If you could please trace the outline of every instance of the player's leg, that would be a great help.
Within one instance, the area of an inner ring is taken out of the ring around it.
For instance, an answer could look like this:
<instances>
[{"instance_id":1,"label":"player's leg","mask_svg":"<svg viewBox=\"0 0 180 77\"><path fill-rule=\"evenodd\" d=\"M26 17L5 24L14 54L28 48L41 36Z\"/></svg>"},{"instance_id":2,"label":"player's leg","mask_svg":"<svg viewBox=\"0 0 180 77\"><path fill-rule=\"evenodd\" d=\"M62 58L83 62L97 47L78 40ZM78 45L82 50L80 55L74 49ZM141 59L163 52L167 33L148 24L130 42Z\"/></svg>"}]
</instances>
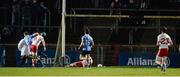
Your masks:
<instances>
[{"instance_id":1,"label":"player's leg","mask_svg":"<svg viewBox=\"0 0 180 77\"><path fill-rule=\"evenodd\" d=\"M162 72L163 70L163 68L162 57L161 57L157 55L156 58L156 64L158 64L158 67L162 68L161 69Z\"/></svg>"},{"instance_id":2,"label":"player's leg","mask_svg":"<svg viewBox=\"0 0 180 77\"><path fill-rule=\"evenodd\" d=\"M167 66L166 61L167 61L167 57L163 57L162 60L163 67L163 71L161 72L166 73Z\"/></svg>"},{"instance_id":3,"label":"player's leg","mask_svg":"<svg viewBox=\"0 0 180 77\"><path fill-rule=\"evenodd\" d=\"M68 66L73 67L77 66L76 65L76 63L72 63Z\"/></svg>"},{"instance_id":4,"label":"player's leg","mask_svg":"<svg viewBox=\"0 0 180 77\"><path fill-rule=\"evenodd\" d=\"M21 51L20 63L21 67L25 62L25 58L26 60L25 55L25 48L22 48Z\"/></svg>"},{"instance_id":5,"label":"player's leg","mask_svg":"<svg viewBox=\"0 0 180 77\"><path fill-rule=\"evenodd\" d=\"M91 56L89 60L90 60L90 64L91 66L93 64L93 60Z\"/></svg>"},{"instance_id":6,"label":"player's leg","mask_svg":"<svg viewBox=\"0 0 180 77\"><path fill-rule=\"evenodd\" d=\"M157 54L156 57L156 64L158 64L160 66L161 70L162 72L163 70L163 68L162 57L163 59L162 54L163 50L161 49L159 49Z\"/></svg>"},{"instance_id":7,"label":"player's leg","mask_svg":"<svg viewBox=\"0 0 180 77\"><path fill-rule=\"evenodd\" d=\"M81 60L83 55L82 56L82 52L79 57L80 61Z\"/></svg>"},{"instance_id":8,"label":"player's leg","mask_svg":"<svg viewBox=\"0 0 180 77\"><path fill-rule=\"evenodd\" d=\"M71 67L84 67L82 61L76 61L78 62L74 62L69 65Z\"/></svg>"},{"instance_id":9,"label":"player's leg","mask_svg":"<svg viewBox=\"0 0 180 77\"><path fill-rule=\"evenodd\" d=\"M35 65L37 54L37 50L36 46L32 45L31 44L31 49L32 61L31 59L32 63L32 67L35 67Z\"/></svg>"},{"instance_id":10,"label":"player's leg","mask_svg":"<svg viewBox=\"0 0 180 77\"><path fill-rule=\"evenodd\" d=\"M35 67L35 54L36 53L32 52L32 67Z\"/></svg>"},{"instance_id":11,"label":"player's leg","mask_svg":"<svg viewBox=\"0 0 180 77\"><path fill-rule=\"evenodd\" d=\"M27 63L30 59L31 54L30 49L30 47L28 46L26 47L25 56L25 63Z\"/></svg>"},{"instance_id":12,"label":"player's leg","mask_svg":"<svg viewBox=\"0 0 180 77\"><path fill-rule=\"evenodd\" d=\"M156 61L155 59L156 64L161 65L162 58L159 56L161 51L159 48L157 55L156 53Z\"/></svg>"},{"instance_id":13,"label":"player's leg","mask_svg":"<svg viewBox=\"0 0 180 77\"><path fill-rule=\"evenodd\" d=\"M25 56L23 54L20 58L20 65L23 66L25 62Z\"/></svg>"},{"instance_id":14,"label":"player's leg","mask_svg":"<svg viewBox=\"0 0 180 77\"><path fill-rule=\"evenodd\" d=\"M162 68L162 73L165 73L166 71L166 61L168 53L168 49L164 49L166 48L162 49L161 48L161 53L158 55L162 57L162 64L161 62Z\"/></svg>"},{"instance_id":15,"label":"player's leg","mask_svg":"<svg viewBox=\"0 0 180 77\"><path fill-rule=\"evenodd\" d=\"M90 56L91 58L90 54L91 53L87 54L87 59L88 67L92 66L91 65L91 63Z\"/></svg>"}]
</instances>

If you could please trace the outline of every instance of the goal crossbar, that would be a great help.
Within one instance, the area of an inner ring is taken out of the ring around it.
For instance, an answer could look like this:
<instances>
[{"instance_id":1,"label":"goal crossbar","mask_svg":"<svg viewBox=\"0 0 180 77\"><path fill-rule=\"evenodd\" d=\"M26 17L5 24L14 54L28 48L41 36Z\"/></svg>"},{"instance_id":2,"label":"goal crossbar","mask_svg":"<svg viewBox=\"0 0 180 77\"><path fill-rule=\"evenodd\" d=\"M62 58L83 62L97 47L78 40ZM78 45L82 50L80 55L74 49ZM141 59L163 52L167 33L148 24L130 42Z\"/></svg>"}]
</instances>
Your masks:
<instances>
[{"instance_id":1,"label":"goal crossbar","mask_svg":"<svg viewBox=\"0 0 180 77\"><path fill-rule=\"evenodd\" d=\"M98 15L84 14L67 14L64 16L69 17L95 17L98 18L96 17L101 18L130 18L130 15ZM147 15L142 16L145 18L150 18L155 19L159 18L164 19L180 19L180 16L159 16Z\"/></svg>"}]
</instances>

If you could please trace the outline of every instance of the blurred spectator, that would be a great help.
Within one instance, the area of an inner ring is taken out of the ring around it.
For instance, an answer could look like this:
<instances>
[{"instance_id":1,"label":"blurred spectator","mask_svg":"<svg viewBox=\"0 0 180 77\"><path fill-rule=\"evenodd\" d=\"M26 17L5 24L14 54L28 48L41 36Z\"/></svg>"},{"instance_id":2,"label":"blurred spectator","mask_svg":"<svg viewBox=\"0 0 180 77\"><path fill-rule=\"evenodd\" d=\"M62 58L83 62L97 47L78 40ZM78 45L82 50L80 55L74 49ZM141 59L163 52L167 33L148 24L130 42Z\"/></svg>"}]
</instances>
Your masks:
<instances>
[{"instance_id":1,"label":"blurred spectator","mask_svg":"<svg viewBox=\"0 0 180 77\"><path fill-rule=\"evenodd\" d=\"M33 0L32 3L31 7L32 6L31 10L32 8L32 24L33 26L37 26L38 13L38 8L39 4L38 4L37 0Z\"/></svg>"},{"instance_id":2,"label":"blurred spectator","mask_svg":"<svg viewBox=\"0 0 180 77\"><path fill-rule=\"evenodd\" d=\"M8 37L11 33L11 30L7 27L3 27L0 33L1 35L1 41L4 45L7 41L8 39Z\"/></svg>"},{"instance_id":3,"label":"blurred spectator","mask_svg":"<svg viewBox=\"0 0 180 77\"><path fill-rule=\"evenodd\" d=\"M11 25L18 25L19 27L20 23L20 2L21 1L13 0L12 7L12 18Z\"/></svg>"},{"instance_id":4,"label":"blurred spectator","mask_svg":"<svg viewBox=\"0 0 180 77\"><path fill-rule=\"evenodd\" d=\"M147 1L145 0L141 0L141 4L140 8L143 9L147 9L148 8Z\"/></svg>"},{"instance_id":5,"label":"blurred spectator","mask_svg":"<svg viewBox=\"0 0 180 77\"><path fill-rule=\"evenodd\" d=\"M41 2L38 4L36 0L33 0L32 11L33 16L34 18L33 17L34 25L35 25L41 28L43 27L44 28L43 32L44 31L46 26L47 26L47 24L48 20L47 22L49 10L47 7L45 7L43 2Z\"/></svg>"},{"instance_id":6,"label":"blurred spectator","mask_svg":"<svg viewBox=\"0 0 180 77\"><path fill-rule=\"evenodd\" d=\"M22 14L21 19L22 17L22 25L25 26L30 26L31 24L31 10L30 1L29 0L25 0L24 4L22 4L21 12Z\"/></svg>"},{"instance_id":7,"label":"blurred spectator","mask_svg":"<svg viewBox=\"0 0 180 77\"><path fill-rule=\"evenodd\" d=\"M110 8L113 10L110 10L110 14L121 14L121 12L122 11L118 10L122 8L122 5L120 1L121 0L113 0L111 3Z\"/></svg>"},{"instance_id":8,"label":"blurred spectator","mask_svg":"<svg viewBox=\"0 0 180 77\"><path fill-rule=\"evenodd\" d=\"M137 9L138 7L138 6L135 1L136 0L129 0L128 5L127 3L127 8L130 9Z\"/></svg>"},{"instance_id":9,"label":"blurred spectator","mask_svg":"<svg viewBox=\"0 0 180 77\"><path fill-rule=\"evenodd\" d=\"M147 9L148 7L147 0L141 0L141 3L140 8L143 9ZM140 21L139 22L141 25L146 24L146 19L145 21L143 11L140 16Z\"/></svg>"},{"instance_id":10,"label":"blurred spectator","mask_svg":"<svg viewBox=\"0 0 180 77\"><path fill-rule=\"evenodd\" d=\"M121 4L120 0L114 0L111 2L110 9L111 7L110 14L111 16L112 14L115 15L121 15L121 11L120 10L122 7L122 2ZM118 31L118 27L121 22L121 18L116 18L114 24L113 25L116 32Z\"/></svg>"},{"instance_id":11,"label":"blurred spectator","mask_svg":"<svg viewBox=\"0 0 180 77\"><path fill-rule=\"evenodd\" d=\"M39 20L38 26L39 25L43 27L44 27L44 32L48 24L48 18L49 20L48 16L49 17L48 13L49 15L49 9L46 7L45 6L44 2L40 2L40 8L41 8L39 12L39 18L38 16Z\"/></svg>"},{"instance_id":12,"label":"blurred spectator","mask_svg":"<svg viewBox=\"0 0 180 77\"><path fill-rule=\"evenodd\" d=\"M128 22L129 27L130 26L134 26L138 24L138 12L136 11L132 11L134 12L130 12L130 16ZM129 0L128 5L127 3L127 8L130 9L138 9L138 6L136 2L134 1L136 0Z\"/></svg>"}]
</instances>

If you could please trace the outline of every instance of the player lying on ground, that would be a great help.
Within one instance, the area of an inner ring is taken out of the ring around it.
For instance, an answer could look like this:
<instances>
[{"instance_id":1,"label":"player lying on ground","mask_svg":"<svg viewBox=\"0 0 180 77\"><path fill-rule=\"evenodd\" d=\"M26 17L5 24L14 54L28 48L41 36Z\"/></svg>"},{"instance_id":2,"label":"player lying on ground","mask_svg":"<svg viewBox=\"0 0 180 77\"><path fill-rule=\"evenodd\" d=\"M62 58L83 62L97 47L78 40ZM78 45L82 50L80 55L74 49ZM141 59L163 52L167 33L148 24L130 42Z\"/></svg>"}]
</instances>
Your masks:
<instances>
[{"instance_id":1,"label":"player lying on ground","mask_svg":"<svg viewBox=\"0 0 180 77\"><path fill-rule=\"evenodd\" d=\"M87 67L88 65L88 63L86 57L81 57L81 59L79 61L71 63L69 66L72 67ZM93 61L92 58L90 56L90 62L92 65Z\"/></svg>"}]
</instances>

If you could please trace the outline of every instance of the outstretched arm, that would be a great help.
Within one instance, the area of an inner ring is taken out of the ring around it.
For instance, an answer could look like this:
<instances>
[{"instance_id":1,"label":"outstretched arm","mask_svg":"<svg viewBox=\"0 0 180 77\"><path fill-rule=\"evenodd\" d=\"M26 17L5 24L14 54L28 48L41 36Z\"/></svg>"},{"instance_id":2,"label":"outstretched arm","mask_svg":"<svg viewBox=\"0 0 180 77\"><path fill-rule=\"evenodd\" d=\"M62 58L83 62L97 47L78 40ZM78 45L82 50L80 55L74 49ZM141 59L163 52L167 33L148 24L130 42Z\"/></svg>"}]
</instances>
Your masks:
<instances>
[{"instance_id":1,"label":"outstretched arm","mask_svg":"<svg viewBox=\"0 0 180 77\"><path fill-rule=\"evenodd\" d=\"M82 47L83 43L83 41L81 41L81 42L78 49L80 49Z\"/></svg>"},{"instance_id":2,"label":"outstretched arm","mask_svg":"<svg viewBox=\"0 0 180 77\"><path fill-rule=\"evenodd\" d=\"M45 52L46 50L46 44L44 38L42 38L42 42L44 49Z\"/></svg>"}]
</instances>

